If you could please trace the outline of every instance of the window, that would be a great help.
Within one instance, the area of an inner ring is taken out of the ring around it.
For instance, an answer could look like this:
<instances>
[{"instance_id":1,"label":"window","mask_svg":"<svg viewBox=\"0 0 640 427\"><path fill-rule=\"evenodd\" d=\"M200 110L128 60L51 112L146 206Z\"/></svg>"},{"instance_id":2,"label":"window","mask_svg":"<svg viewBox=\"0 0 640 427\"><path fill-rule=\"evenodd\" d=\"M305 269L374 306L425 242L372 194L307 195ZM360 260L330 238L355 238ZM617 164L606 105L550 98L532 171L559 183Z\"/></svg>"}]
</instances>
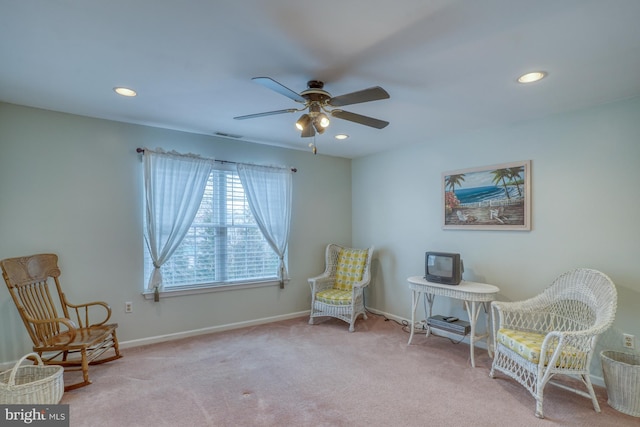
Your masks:
<instances>
[{"instance_id":1,"label":"window","mask_svg":"<svg viewBox=\"0 0 640 427\"><path fill-rule=\"evenodd\" d=\"M201 204L189 231L180 245L161 269L165 291L176 290L194 287L234 285L250 282L277 281L278 277L279 258L269 245L259 229L251 212L237 172L217 165L209 177ZM145 277L149 277L152 267L151 258L145 244Z\"/></svg>"}]
</instances>

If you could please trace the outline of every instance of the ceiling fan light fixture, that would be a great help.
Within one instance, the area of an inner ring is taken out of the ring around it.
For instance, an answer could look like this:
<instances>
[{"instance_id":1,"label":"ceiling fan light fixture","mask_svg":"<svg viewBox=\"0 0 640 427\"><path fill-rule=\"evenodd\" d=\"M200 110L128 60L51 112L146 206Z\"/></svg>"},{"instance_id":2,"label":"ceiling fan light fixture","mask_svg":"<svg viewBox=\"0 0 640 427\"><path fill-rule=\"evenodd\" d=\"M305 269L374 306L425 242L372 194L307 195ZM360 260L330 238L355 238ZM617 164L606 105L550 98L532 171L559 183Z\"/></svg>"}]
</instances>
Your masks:
<instances>
[{"instance_id":1,"label":"ceiling fan light fixture","mask_svg":"<svg viewBox=\"0 0 640 427\"><path fill-rule=\"evenodd\" d=\"M323 134L325 130L326 129L319 124L319 119L318 121L317 119L313 121L313 126L317 132L319 134Z\"/></svg>"},{"instance_id":2,"label":"ceiling fan light fixture","mask_svg":"<svg viewBox=\"0 0 640 427\"><path fill-rule=\"evenodd\" d=\"M532 83L540 80L546 77L547 73L542 71L535 71L537 72L532 72L521 75L517 80L520 83L526 84L528 83Z\"/></svg>"},{"instance_id":3,"label":"ceiling fan light fixture","mask_svg":"<svg viewBox=\"0 0 640 427\"><path fill-rule=\"evenodd\" d=\"M311 121L311 119L309 115L305 113L298 120L295 124L295 125L298 130L303 131L308 127Z\"/></svg>"},{"instance_id":4,"label":"ceiling fan light fixture","mask_svg":"<svg viewBox=\"0 0 640 427\"><path fill-rule=\"evenodd\" d=\"M317 117L316 119L320 127L325 128L329 126L330 122L329 118L328 117L325 113L320 113Z\"/></svg>"}]
</instances>

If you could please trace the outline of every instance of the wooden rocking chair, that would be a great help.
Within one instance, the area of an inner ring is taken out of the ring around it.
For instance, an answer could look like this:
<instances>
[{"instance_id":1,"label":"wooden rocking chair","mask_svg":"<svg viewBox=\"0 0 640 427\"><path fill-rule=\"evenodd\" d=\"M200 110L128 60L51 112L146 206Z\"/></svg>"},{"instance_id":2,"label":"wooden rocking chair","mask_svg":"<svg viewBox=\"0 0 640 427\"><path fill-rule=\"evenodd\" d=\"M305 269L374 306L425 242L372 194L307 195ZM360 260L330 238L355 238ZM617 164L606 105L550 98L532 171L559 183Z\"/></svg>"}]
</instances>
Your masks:
<instances>
[{"instance_id":1,"label":"wooden rocking chair","mask_svg":"<svg viewBox=\"0 0 640 427\"><path fill-rule=\"evenodd\" d=\"M107 362L122 357L119 351L116 333L117 324L106 324L111 315L111 308L105 302L93 302L77 305L69 303L61 289L59 281L60 271L57 264L58 257L54 254L40 254L30 256L7 259L0 261L3 276L13 300L33 342L33 350L39 354L45 364L59 365L72 370L82 370L84 381L64 387L66 391L91 384L88 373L88 366ZM114 356L101 358L100 357L110 349L114 349ZM50 279L54 279L55 289L49 286ZM52 295L58 293L58 302ZM102 317L95 323L96 316Z\"/></svg>"}]
</instances>

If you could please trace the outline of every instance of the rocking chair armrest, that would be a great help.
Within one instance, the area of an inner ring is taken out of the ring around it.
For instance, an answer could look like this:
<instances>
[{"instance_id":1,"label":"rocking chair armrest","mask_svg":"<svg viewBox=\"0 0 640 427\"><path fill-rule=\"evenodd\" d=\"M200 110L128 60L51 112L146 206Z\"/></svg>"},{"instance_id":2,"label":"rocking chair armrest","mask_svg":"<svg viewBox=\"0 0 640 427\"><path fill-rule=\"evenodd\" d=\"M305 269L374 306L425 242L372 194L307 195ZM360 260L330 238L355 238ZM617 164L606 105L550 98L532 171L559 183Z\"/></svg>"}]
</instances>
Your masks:
<instances>
[{"instance_id":1,"label":"rocking chair armrest","mask_svg":"<svg viewBox=\"0 0 640 427\"><path fill-rule=\"evenodd\" d=\"M69 330L74 330L79 328L76 323L69 319L65 318L38 319L27 317L27 320L31 323L35 324L35 325L51 323L61 323L65 325Z\"/></svg>"},{"instance_id":2,"label":"rocking chair armrest","mask_svg":"<svg viewBox=\"0 0 640 427\"><path fill-rule=\"evenodd\" d=\"M98 301L90 302L82 304L72 304L65 300L67 307L74 309L76 316L77 320L81 327L99 326L105 324L110 318L112 313L111 308L106 302ZM101 322L89 324L89 308L95 306L99 306L104 308L106 312L105 315L107 316ZM84 309L85 318L84 323L80 315L80 309Z\"/></svg>"}]
</instances>

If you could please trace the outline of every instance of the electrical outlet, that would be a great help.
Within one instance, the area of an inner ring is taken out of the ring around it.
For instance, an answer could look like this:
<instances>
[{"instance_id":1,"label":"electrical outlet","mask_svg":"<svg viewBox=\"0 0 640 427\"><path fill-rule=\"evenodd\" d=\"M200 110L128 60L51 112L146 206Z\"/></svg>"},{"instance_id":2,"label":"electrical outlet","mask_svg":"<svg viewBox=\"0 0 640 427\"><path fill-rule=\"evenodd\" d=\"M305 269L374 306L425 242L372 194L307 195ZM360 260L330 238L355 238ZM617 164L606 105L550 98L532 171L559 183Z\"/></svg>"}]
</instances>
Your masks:
<instances>
[{"instance_id":1,"label":"electrical outlet","mask_svg":"<svg viewBox=\"0 0 640 427\"><path fill-rule=\"evenodd\" d=\"M634 349L635 348L634 341L634 336L630 334L623 334L623 346L626 348L630 349Z\"/></svg>"},{"instance_id":2,"label":"electrical outlet","mask_svg":"<svg viewBox=\"0 0 640 427\"><path fill-rule=\"evenodd\" d=\"M125 313L132 313L133 309L132 302L125 302Z\"/></svg>"}]
</instances>

